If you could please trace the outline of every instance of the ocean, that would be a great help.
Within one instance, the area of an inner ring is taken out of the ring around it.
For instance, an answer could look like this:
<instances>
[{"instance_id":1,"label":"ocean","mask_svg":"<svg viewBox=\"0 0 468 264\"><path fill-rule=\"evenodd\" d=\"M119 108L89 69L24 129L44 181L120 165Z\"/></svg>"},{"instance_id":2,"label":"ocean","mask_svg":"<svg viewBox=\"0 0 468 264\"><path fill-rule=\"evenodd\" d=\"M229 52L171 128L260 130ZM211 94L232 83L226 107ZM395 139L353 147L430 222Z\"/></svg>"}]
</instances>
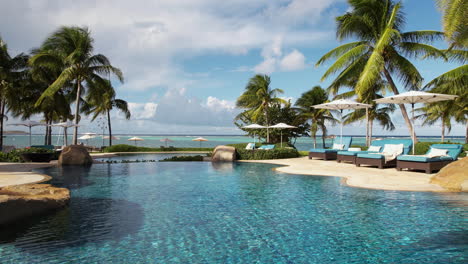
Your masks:
<instances>
[{"instance_id":1,"label":"ocean","mask_svg":"<svg viewBox=\"0 0 468 264\"><path fill-rule=\"evenodd\" d=\"M173 141L167 142L167 146L181 147L200 147L200 142L192 141L193 139L200 136L209 140L201 143L201 147L214 147L218 145L253 142L252 137L237 135L136 135L145 141L134 142L127 140L135 135L116 135L119 139L113 141L113 145L120 144L128 144L149 147L153 147L166 146L166 142L161 142L162 139L168 138ZM29 135L6 135L4 138L4 146L14 146L18 148L29 146ZM313 140L309 137L301 137L291 141L298 150L307 150L313 147ZM95 138L87 140L80 140L83 144L93 146L108 146L108 140L103 140L101 136L96 136ZM40 145L44 144L44 135L32 135L31 138L32 145ZM441 137L433 136L418 136L419 141L432 142L439 142ZM53 144L57 146L63 145L63 136L53 134L52 139ZM365 145L365 136L353 136L353 145ZM452 136L446 137L446 141L461 143L465 142L463 136ZM411 138L408 136L375 136L374 139L379 138ZM317 137L317 147L322 147L321 138ZM326 139L326 145L329 146L332 144L332 139ZM72 137L68 136L68 143L72 142Z\"/></svg>"}]
</instances>

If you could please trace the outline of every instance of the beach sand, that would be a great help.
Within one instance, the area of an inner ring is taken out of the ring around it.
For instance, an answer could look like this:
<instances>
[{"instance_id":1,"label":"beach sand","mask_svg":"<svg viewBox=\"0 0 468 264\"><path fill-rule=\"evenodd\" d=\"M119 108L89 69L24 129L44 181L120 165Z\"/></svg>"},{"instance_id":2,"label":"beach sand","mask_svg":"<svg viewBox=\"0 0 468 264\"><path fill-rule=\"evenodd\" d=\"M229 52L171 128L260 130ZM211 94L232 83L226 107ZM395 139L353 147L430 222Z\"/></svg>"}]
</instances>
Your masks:
<instances>
[{"instance_id":1,"label":"beach sand","mask_svg":"<svg viewBox=\"0 0 468 264\"><path fill-rule=\"evenodd\" d=\"M429 174L411 171L398 171L394 168L381 169L364 166L360 167L347 163L339 163L335 161L313 160L309 160L308 157L303 157L299 158L274 160L250 161L241 161L244 162L251 162L284 165L275 169L276 171L285 173L294 174L325 176L343 177L343 183L349 186L362 188L373 189L401 191L417 191L440 192L447 192L447 190L438 185L429 183L430 179L434 174Z\"/></svg>"}]
</instances>

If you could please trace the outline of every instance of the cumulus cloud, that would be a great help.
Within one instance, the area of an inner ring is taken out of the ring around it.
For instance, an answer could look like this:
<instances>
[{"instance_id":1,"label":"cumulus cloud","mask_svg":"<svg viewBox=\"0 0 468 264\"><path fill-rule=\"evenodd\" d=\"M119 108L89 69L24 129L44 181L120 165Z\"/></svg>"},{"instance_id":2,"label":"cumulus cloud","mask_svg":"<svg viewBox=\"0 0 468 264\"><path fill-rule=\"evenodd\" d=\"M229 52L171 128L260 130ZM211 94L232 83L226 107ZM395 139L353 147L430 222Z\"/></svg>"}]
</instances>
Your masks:
<instances>
[{"instance_id":1,"label":"cumulus cloud","mask_svg":"<svg viewBox=\"0 0 468 264\"><path fill-rule=\"evenodd\" d=\"M280 64L280 68L284 71L292 71L301 70L305 68L306 66L305 60L305 56L300 52L297 50L293 50L292 52L282 58L279 64Z\"/></svg>"},{"instance_id":2,"label":"cumulus cloud","mask_svg":"<svg viewBox=\"0 0 468 264\"><path fill-rule=\"evenodd\" d=\"M282 48L282 37L276 37L274 42L268 45L263 48L262 53L263 61L255 66L254 65L253 71L257 73L270 74L276 71L295 71L304 69L306 66L306 59L304 55L296 49L292 51L285 55L283 55Z\"/></svg>"}]
</instances>

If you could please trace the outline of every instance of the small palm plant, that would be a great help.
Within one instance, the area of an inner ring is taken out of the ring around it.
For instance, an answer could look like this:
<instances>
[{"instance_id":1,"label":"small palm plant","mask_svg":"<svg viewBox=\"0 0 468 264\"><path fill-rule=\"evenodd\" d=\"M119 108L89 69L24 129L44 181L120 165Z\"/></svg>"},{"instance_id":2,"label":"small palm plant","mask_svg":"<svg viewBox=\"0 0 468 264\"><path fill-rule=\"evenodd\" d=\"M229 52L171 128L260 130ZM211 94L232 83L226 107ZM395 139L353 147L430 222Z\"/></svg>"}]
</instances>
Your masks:
<instances>
[{"instance_id":1,"label":"small palm plant","mask_svg":"<svg viewBox=\"0 0 468 264\"><path fill-rule=\"evenodd\" d=\"M131 114L128 107L128 103L124 100L115 98L116 94L114 88L109 80L105 80L102 82L95 82L88 84L89 89L88 94L82 108L82 111L89 115L89 114L93 114L92 119L93 122L99 115L106 115L107 121L107 125L109 132L109 146L112 146L112 132L111 119L110 112L114 109L120 110L124 115L127 120L131 118Z\"/></svg>"},{"instance_id":2,"label":"small palm plant","mask_svg":"<svg viewBox=\"0 0 468 264\"><path fill-rule=\"evenodd\" d=\"M315 86L310 90L302 94L295 104L299 113L299 116L306 122L310 119L310 134L313 139L314 144L314 148L316 148L316 136L318 131L321 130L322 132L322 143L325 147L325 137L327 136L327 132L326 123L330 123L334 124L337 120L333 116L329 110L325 109L316 109L311 106L315 105L320 104L328 102L328 95L326 91L319 86Z\"/></svg>"},{"instance_id":3,"label":"small palm plant","mask_svg":"<svg viewBox=\"0 0 468 264\"><path fill-rule=\"evenodd\" d=\"M263 75L258 74L251 78L248 83L243 94L238 98L236 102L236 106L240 108L246 109L246 111L241 114L249 115L254 122L257 122L262 116L265 118L266 126L268 127L270 124L269 112L271 107L276 104L284 104L287 102L285 100L277 97L277 95L282 94L283 90L277 88L275 89L271 89L270 86L271 81L269 76ZM270 142L269 135L269 129L267 128L267 142Z\"/></svg>"}]
</instances>

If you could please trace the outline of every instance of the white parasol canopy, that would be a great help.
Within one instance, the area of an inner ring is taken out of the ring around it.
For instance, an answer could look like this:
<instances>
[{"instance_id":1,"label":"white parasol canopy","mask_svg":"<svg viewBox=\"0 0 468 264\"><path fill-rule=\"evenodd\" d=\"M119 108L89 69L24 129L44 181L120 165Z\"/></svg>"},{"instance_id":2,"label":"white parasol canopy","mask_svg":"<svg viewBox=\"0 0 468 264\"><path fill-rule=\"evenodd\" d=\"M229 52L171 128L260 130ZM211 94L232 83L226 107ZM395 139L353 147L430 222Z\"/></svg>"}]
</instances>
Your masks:
<instances>
[{"instance_id":1,"label":"white parasol canopy","mask_svg":"<svg viewBox=\"0 0 468 264\"><path fill-rule=\"evenodd\" d=\"M160 142L165 142L165 146L167 147L167 143L169 142L173 142L174 141L168 138L163 138L165 139L161 139Z\"/></svg>"},{"instance_id":2,"label":"white parasol canopy","mask_svg":"<svg viewBox=\"0 0 468 264\"><path fill-rule=\"evenodd\" d=\"M312 107L319 109L340 110L340 140L342 144L343 130L343 126L342 113L344 109L367 109L371 107L373 106L369 104L365 104L345 99L340 99L327 103L325 103L313 106ZM366 111L366 120L367 118L367 110Z\"/></svg>"},{"instance_id":3,"label":"white parasol canopy","mask_svg":"<svg viewBox=\"0 0 468 264\"><path fill-rule=\"evenodd\" d=\"M64 122L53 124L50 126L58 127L62 127L64 131L63 140L64 145L68 145L68 140L67 129L71 127L77 127L81 126L73 123L74 122L66 121L68 122Z\"/></svg>"},{"instance_id":4,"label":"white parasol canopy","mask_svg":"<svg viewBox=\"0 0 468 264\"><path fill-rule=\"evenodd\" d=\"M24 126L29 128L29 143L30 147L32 145L31 136L31 128L37 126L49 126L45 123L34 121L29 120L29 121L23 123L19 123L11 124L9 125L20 126Z\"/></svg>"},{"instance_id":5,"label":"white parasol canopy","mask_svg":"<svg viewBox=\"0 0 468 264\"><path fill-rule=\"evenodd\" d=\"M199 138L192 139L192 141L199 141L200 143L200 149L201 147L201 142L205 141L209 141L208 140L202 137L197 137Z\"/></svg>"},{"instance_id":6,"label":"white parasol canopy","mask_svg":"<svg viewBox=\"0 0 468 264\"><path fill-rule=\"evenodd\" d=\"M132 137L127 140L129 141L134 141L134 142L136 146L136 142L139 141L144 141L144 139L137 137Z\"/></svg>"},{"instance_id":7,"label":"white parasol canopy","mask_svg":"<svg viewBox=\"0 0 468 264\"><path fill-rule=\"evenodd\" d=\"M256 124L252 124L242 127L245 129L263 129L268 127ZM255 145L256 137L256 133L254 133L254 143Z\"/></svg>"},{"instance_id":8,"label":"white parasol canopy","mask_svg":"<svg viewBox=\"0 0 468 264\"><path fill-rule=\"evenodd\" d=\"M415 139L414 118L414 105L417 103L430 103L449 100L453 100L459 96L453 95L443 94L431 93L419 91L410 91L407 92L379 99L373 100L377 103L383 103L390 104L388 103L399 104L411 104L412 106L411 132L411 136L413 143L412 153L414 154L415 150L415 145L416 137Z\"/></svg>"},{"instance_id":9,"label":"white parasol canopy","mask_svg":"<svg viewBox=\"0 0 468 264\"><path fill-rule=\"evenodd\" d=\"M103 136L103 139L108 139L112 138L114 140L119 140L120 138L115 136L109 137L111 136Z\"/></svg>"},{"instance_id":10,"label":"white parasol canopy","mask_svg":"<svg viewBox=\"0 0 468 264\"><path fill-rule=\"evenodd\" d=\"M280 129L281 139L281 149L282 147L282 129L290 129L295 128L297 127L293 126L283 123L279 123L277 124L269 127L271 128L275 128Z\"/></svg>"}]
</instances>

